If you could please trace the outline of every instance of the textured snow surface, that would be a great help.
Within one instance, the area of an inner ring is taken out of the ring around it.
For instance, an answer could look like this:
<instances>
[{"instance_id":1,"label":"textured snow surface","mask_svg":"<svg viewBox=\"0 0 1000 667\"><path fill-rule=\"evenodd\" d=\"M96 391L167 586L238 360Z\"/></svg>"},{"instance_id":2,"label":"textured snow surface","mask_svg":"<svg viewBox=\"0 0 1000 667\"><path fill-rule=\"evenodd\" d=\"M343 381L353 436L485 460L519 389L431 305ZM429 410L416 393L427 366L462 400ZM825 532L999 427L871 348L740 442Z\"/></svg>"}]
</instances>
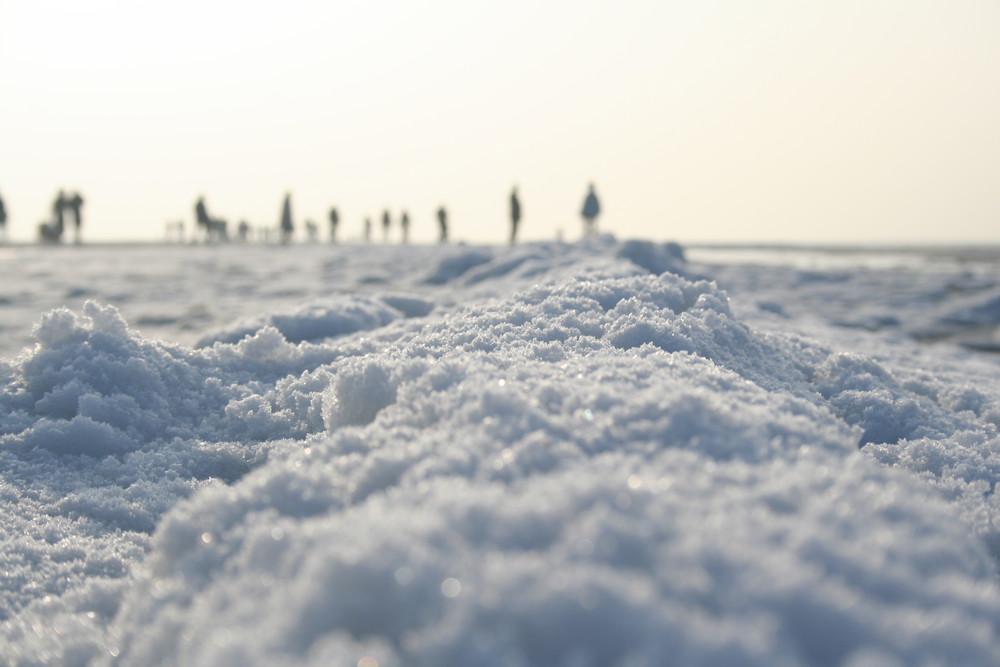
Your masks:
<instances>
[{"instance_id":1,"label":"textured snow surface","mask_svg":"<svg viewBox=\"0 0 1000 667\"><path fill-rule=\"evenodd\" d=\"M993 492L1000 475L1000 366L994 356L950 343L922 343L904 327L837 323L879 278L889 286L905 274L773 269L778 282L766 283L764 269L689 264L677 245L599 238L580 244L532 244L514 248L348 247L274 249L192 248L217 282L197 289L199 274L173 276L182 249L142 249L149 274L162 271L164 280L134 278L130 297L117 304L98 268L115 249L79 249L78 270L95 275L82 302L36 314L32 345L0 364L0 661L17 665L826 665L997 664L1000 660L1000 507ZM977 302L938 300L939 321L978 327L995 320L991 278L979 276ZM860 320L931 321L925 302L892 299L887 286L879 305L853 311ZM954 283L955 276L924 271L906 285L925 295ZM200 328L178 316L196 289L206 308ZM38 255L9 261L39 262L58 277L58 263ZM157 337L125 321L139 310ZM169 274L179 296L160 291Z\"/></svg>"}]
</instances>

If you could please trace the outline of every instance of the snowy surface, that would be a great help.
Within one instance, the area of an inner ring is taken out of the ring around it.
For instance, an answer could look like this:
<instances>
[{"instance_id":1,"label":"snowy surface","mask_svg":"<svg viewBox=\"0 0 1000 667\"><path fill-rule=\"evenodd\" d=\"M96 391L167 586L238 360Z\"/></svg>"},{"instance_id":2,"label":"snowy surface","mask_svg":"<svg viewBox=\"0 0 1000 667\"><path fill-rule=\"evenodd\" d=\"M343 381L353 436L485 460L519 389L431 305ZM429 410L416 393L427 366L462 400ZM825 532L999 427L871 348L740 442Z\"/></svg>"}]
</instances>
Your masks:
<instances>
[{"instance_id":1,"label":"snowy surface","mask_svg":"<svg viewBox=\"0 0 1000 667\"><path fill-rule=\"evenodd\" d=\"M1000 321L1000 266L994 261L820 266L752 265L682 254L677 246L602 237L579 244L527 244L513 248L448 246L157 246L0 249L2 347L0 402L0 663L20 665L832 665L997 664L1000 660L1000 505L993 491L1000 476L1000 369L995 332Z\"/></svg>"}]
</instances>

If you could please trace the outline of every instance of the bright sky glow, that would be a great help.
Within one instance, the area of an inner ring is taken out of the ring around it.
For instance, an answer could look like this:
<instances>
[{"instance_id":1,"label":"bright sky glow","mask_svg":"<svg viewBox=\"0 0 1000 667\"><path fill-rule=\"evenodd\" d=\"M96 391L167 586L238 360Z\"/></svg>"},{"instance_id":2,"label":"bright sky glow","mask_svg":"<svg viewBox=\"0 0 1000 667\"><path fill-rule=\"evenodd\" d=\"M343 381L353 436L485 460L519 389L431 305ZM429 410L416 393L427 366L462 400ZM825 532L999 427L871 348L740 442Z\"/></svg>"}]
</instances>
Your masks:
<instances>
[{"instance_id":1,"label":"bright sky glow","mask_svg":"<svg viewBox=\"0 0 1000 667\"><path fill-rule=\"evenodd\" d=\"M213 214L258 225L276 225L284 192L292 192L296 222L313 218L324 230L328 208L339 206L344 237L358 237L364 217L409 210L417 242L435 239L434 210L448 206L455 238L498 243L507 237L507 194L517 183L525 209L524 238L578 237L586 183L595 182L605 211L598 225L622 237L722 241L1000 242L1000 5L995 0L804 3L791 0L684 2L673 0L471 2L182 0L158 4L108 0L0 0L0 194L6 202L13 239L32 240L58 189L80 190L85 198L85 239L160 239L166 222L183 219L191 229L194 200L203 193Z\"/></svg>"}]
</instances>

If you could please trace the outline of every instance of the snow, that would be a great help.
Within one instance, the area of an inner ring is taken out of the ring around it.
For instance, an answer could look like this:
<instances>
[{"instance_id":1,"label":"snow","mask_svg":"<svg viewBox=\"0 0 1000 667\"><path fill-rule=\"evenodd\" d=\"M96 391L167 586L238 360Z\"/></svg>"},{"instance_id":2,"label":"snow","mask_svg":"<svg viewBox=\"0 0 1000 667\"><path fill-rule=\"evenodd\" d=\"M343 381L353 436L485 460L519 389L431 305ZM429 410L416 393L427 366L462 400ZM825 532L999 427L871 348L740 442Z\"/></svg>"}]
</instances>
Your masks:
<instances>
[{"instance_id":1,"label":"snow","mask_svg":"<svg viewBox=\"0 0 1000 667\"><path fill-rule=\"evenodd\" d=\"M1000 659L1000 506L993 491L1000 474L1000 364L992 354L1000 280L997 263L810 267L719 262L675 245L600 237L576 244L538 243L513 247L261 246L3 248L5 346L0 377L0 662L18 665L787 665L996 664Z\"/></svg>"}]
</instances>

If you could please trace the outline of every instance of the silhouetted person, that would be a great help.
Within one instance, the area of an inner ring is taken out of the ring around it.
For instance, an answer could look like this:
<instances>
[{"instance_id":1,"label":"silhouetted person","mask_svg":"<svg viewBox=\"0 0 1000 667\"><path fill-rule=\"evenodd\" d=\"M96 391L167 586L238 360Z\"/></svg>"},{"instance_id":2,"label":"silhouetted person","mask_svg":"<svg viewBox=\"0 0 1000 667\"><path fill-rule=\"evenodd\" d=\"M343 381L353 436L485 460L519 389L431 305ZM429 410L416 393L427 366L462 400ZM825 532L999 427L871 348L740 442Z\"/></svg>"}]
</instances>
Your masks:
<instances>
[{"instance_id":1,"label":"silhouetted person","mask_svg":"<svg viewBox=\"0 0 1000 667\"><path fill-rule=\"evenodd\" d=\"M280 234L282 244L289 244L294 229L291 209L290 194L286 194L283 204L280 222Z\"/></svg>"},{"instance_id":2,"label":"silhouetted person","mask_svg":"<svg viewBox=\"0 0 1000 667\"><path fill-rule=\"evenodd\" d=\"M64 228L64 219L66 203L66 197L64 191L60 190L52 205L52 219L39 225L39 236L41 241L48 243L60 243Z\"/></svg>"},{"instance_id":3,"label":"silhouetted person","mask_svg":"<svg viewBox=\"0 0 1000 667\"><path fill-rule=\"evenodd\" d=\"M249 239L250 227L249 223L243 219L239 224L237 229L237 233L239 241L245 242Z\"/></svg>"},{"instance_id":4,"label":"silhouetted person","mask_svg":"<svg viewBox=\"0 0 1000 667\"><path fill-rule=\"evenodd\" d=\"M364 228L363 233L365 242L370 242L372 233L372 221L370 217L366 217L364 221Z\"/></svg>"},{"instance_id":5,"label":"silhouetted person","mask_svg":"<svg viewBox=\"0 0 1000 667\"><path fill-rule=\"evenodd\" d=\"M337 239L337 232L339 224L339 215L337 210L334 206L329 212L330 230L330 239L331 243L336 243Z\"/></svg>"},{"instance_id":6,"label":"silhouetted person","mask_svg":"<svg viewBox=\"0 0 1000 667\"><path fill-rule=\"evenodd\" d=\"M406 211L403 211L401 217L402 241L403 245L404 244L408 243L409 228L410 222L408 214Z\"/></svg>"},{"instance_id":7,"label":"silhouetted person","mask_svg":"<svg viewBox=\"0 0 1000 667\"><path fill-rule=\"evenodd\" d=\"M74 239L76 243L81 243L82 207L84 201L79 192L75 192L72 197L65 200L65 206L69 209L73 216L74 230Z\"/></svg>"},{"instance_id":8,"label":"silhouetted person","mask_svg":"<svg viewBox=\"0 0 1000 667\"><path fill-rule=\"evenodd\" d=\"M517 189L516 187L512 189L510 197L511 236L510 237L510 242L513 246L516 240L516 237L519 225L522 215L521 205L517 195Z\"/></svg>"},{"instance_id":9,"label":"silhouetted person","mask_svg":"<svg viewBox=\"0 0 1000 667\"><path fill-rule=\"evenodd\" d=\"M205 230L206 238L207 242L226 240L228 236L226 221L211 217L208 212L204 201L204 197L199 197L195 205L195 216L197 225Z\"/></svg>"},{"instance_id":10,"label":"silhouetted person","mask_svg":"<svg viewBox=\"0 0 1000 667\"><path fill-rule=\"evenodd\" d=\"M584 235L587 236L593 235L596 231L596 220L600 213L600 204L595 192L593 184L590 184L586 195L581 213L584 223Z\"/></svg>"},{"instance_id":11,"label":"silhouetted person","mask_svg":"<svg viewBox=\"0 0 1000 667\"><path fill-rule=\"evenodd\" d=\"M0 198L0 240L6 240L7 234L7 229L6 225L7 221L7 214L4 202L1 196Z\"/></svg>"},{"instance_id":12,"label":"silhouetted person","mask_svg":"<svg viewBox=\"0 0 1000 667\"><path fill-rule=\"evenodd\" d=\"M382 220L383 234L383 242L388 242L388 239L391 222L391 218L390 214L387 209L383 214Z\"/></svg>"},{"instance_id":13,"label":"silhouetted person","mask_svg":"<svg viewBox=\"0 0 1000 667\"><path fill-rule=\"evenodd\" d=\"M195 213L196 221L199 226L207 227L209 219L206 206L203 197L199 197L195 205Z\"/></svg>"},{"instance_id":14,"label":"silhouetted person","mask_svg":"<svg viewBox=\"0 0 1000 667\"><path fill-rule=\"evenodd\" d=\"M439 240L440 243L446 243L448 240L448 234L447 211L443 206L437 210L437 217L439 224L439 229L440 233Z\"/></svg>"}]
</instances>

